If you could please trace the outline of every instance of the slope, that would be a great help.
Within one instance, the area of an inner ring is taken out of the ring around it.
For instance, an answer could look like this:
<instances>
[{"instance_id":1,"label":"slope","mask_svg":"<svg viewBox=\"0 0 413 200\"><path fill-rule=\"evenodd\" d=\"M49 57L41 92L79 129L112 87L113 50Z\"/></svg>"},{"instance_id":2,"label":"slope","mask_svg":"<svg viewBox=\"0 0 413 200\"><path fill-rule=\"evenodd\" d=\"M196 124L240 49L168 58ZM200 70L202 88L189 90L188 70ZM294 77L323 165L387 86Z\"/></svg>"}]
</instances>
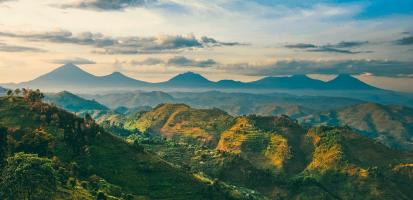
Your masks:
<instances>
[{"instance_id":1,"label":"slope","mask_svg":"<svg viewBox=\"0 0 413 200\"><path fill-rule=\"evenodd\" d=\"M87 100L80 97L69 92L65 91L53 94L47 94L44 101L48 102L53 103L58 106L69 111L74 112L86 111L99 110L108 110L108 108L104 106L93 100Z\"/></svg>"},{"instance_id":2,"label":"slope","mask_svg":"<svg viewBox=\"0 0 413 200\"><path fill-rule=\"evenodd\" d=\"M139 146L125 143L124 141L105 132L90 119L83 119L50 105L39 102L28 102L19 97L7 98L3 96L0 100L0 126L8 128L6 149L12 149L7 153L11 155L15 152L22 151L29 153L36 153L42 156L59 160L62 167L63 174L70 174L80 180L89 180L95 176L99 177L111 184L115 185L121 190L121 194L112 191L111 195L131 194L136 197L146 197L152 199L222 199L227 198L222 193L209 190L210 186L199 181L186 173L171 166L166 162L143 150Z\"/></svg>"},{"instance_id":3,"label":"slope","mask_svg":"<svg viewBox=\"0 0 413 200\"><path fill-rule=\"evenodd\" d=\"M300 118L300 121L310 124L325 124L335 126L348 126L352 128L356 131L364 135L374 139L390 147L405 150L413 150L413 109L407 107L390 105L383 105L371 103L363 103L352 106L349 106L335 111L325 112Z\"/></svg>"}]
</instances>

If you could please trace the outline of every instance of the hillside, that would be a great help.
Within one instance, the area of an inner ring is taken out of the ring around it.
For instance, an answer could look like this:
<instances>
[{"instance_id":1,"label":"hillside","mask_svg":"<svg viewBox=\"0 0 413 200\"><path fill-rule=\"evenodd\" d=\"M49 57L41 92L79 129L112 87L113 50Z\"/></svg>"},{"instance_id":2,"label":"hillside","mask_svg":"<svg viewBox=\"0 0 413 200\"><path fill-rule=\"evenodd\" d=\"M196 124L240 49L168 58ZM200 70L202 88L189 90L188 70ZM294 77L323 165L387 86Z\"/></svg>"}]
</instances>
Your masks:
<instances>
[{"instance_id":1,"label":"hillside","mask_svg":"<svg viewBox=\"0 0 413 200\"><path fill-rule=\"evenodd\" d=\"M348 126L352 128L356 131L364 135L374 139L390 147L405 150L413 150L413 109L406 107L400 106L373 104L375 103L363 103L328 112L323 112L319 114L310 115L299 119L301 121L310 124L325 124L333 126Z\"/></svg>"},{"instance_id":2,"label":"hillside","mask_svg":"<svg viewBox=\"0 0 413 200\"><path fill-rule=\"evenodd\" d=\"M94 99L99 102L113 109L120 107L133 108L144 106L149 106L153 107L159 104L164 103L172 103L176 100L172 96L166 93L158 91L146 92L136 91L138 92L119 93L115 93L99 95L85 95L84 94L85 98Z\"/></svg>"},{"instance_id":3,"label":"hillside","mask_svg":"<svg viewBox=\"0 0 413 200\"><path fill-rule=\"evenodd\" d=\"M136 117L135 127L148 134L128 136L128 140L138 141L147 148L178 167L199 174L204 174L208 177L216 178L237 186L256 190L271 199L306 199L310 193L313 199L411 199L413 195L408 186L413 186L413 179L403 175L412 173L413 155L399 152L391 149L366 137L353 133L349 128L316 127L308 129L303 128L295 121L286 116L272 117L264 117L252 115L233 118L228 118L228 125L214 136L219 138L218 143L209 143L208 147L198 141L204 141L202 137L196 140L180 139L188 137L187 126L177 126L176 124L189 124L192 130L205 129L205 125L197 122L201 118L189 117L177 117L183 113L199 113L195 116L202 116L202 110L197 110L181 104L167 104L157 107L152 111Z\"/></svg>"},{"instance_id":4,"label":"hillside","mask_svg":"<svg viewBox=\"0 0 413 200\"><path fill-rule=\"evenodd\" d=\"M67 199L80 198L73 195L81 195L83 199L92 199L96 195L102 195L111 196L116 199L128 196L128 198L159 199L226 199L231 198L224 186L217 183L214 185L208 184L174 167L152 154L145 151L138 145L129 144L118 138L107 133L99 127L90 119L83 119L50 105L37 102L29 102L20 97L1 97L0 102L0 127L7 127L2 129L1 136L7 138L7 142L1 141L1 152L2 160L8 157L3 173L20 173L18 172L7 171L9 165L13 164L13 159L29 158L36 162L53 163L58 177L48 177L56 181L57 190L53 186L40 185L44 189L35 187L35 193L52 195L52 198ZM23 154L12 157L15 152L36 153L41 159ZM0 189L5 189L6 182L0 183ZM70 184L66 184L66 180L72 180ZM24 190L24 188L17 187L16 190ZM55 171L51 167L49 171ZM40 159L45 161L35 161Z\"/></svg>"},{"instance_id":5,"label":"hillside","mask_svg":"<svg viewBox=\"0 0 413 200\"><path fill-rule=\"evenodd\" d=\"M90 100L84 99L78 96L66 91L61 92L52 94L47 94L44 101L48 102L53 103L59 107L72 112L90 111L95 110L107 110L109 109L105 106L104 106L93 100Z\"/></svg>"},{"instance_id":6,"label":"hillside","mask_svg":"<svg viewBox=\"0 0 413 200\"><path fill-rule=\"evenodd\" d=\"M231 123L232 117L223 111L216 109L195 109L183 104L161 104L151 111L143 114L138 118L125 123L125 128L131 130L136 129L143 133L148 132L158 134L170 138L176 137L188 139L203 143L212 145L216 144L219 138L219 134Z\"/></svg>"}]
</instances>

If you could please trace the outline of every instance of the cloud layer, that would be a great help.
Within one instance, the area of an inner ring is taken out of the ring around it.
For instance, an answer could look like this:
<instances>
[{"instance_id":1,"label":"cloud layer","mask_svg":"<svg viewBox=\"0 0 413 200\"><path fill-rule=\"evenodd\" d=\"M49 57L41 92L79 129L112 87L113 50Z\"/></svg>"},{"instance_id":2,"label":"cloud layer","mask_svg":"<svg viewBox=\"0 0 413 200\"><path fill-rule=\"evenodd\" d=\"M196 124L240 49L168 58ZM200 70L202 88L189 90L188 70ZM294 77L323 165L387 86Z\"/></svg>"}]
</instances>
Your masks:
<instances>
[{"instance_id":1,"label":"cloud layer","mask_svg":"<svg viewBox=\"0 0 413 200\"><path fill-rule=\"evenodd\" d=\"M11 45L3 43L0 42L0 52L45 52L47 51L38 48L32 47L23 46L15 45Z\"/></svg>"},{"instance_id":2,"label":"cloud layer","mask_svg":"<svg viewBox=\"0 0 413 200\"><path fill-rule=\"evenodd\" d=\"M53 60L52 63L59 64L66 64L71 63L77 65L95 64L96 64L96 62L85 58L75 57L76 58L59 59Z\"/></svg>"},{"instance_id":3,"label":"cloud layer","mask_svg":"<svg viewBox=\"0 0 413 200\"><path fill-rule=\"evenodd\" d=\"M413 45L413 35L409 35L411 36L404 37L396 41L396 44L401 45Z\"/></svg>"},{"instance_id":4,"label":"cloud layer","mask_svg":"<svg viewBox=\"0 0 413 200\"><path fill-rule=\"evenodd\" d=\"M196 38L192 33L185 36L179 35L162 35L154 37L112 37L106 36L100 33L85 32L78 34L74 34L71 32L62 30L60 31L37 33L20 33L0 32L0 36L19 38L21 38L32 41L39 41L57 43L67 43L81 45L86 45L98 48L100 49L94 52L105 54L140 54L153 53L174 52L178 52L184 50L191 50L199 48L204 48L216 46L228 46L241 45L240 43L232 42L221 42L205 36L200 39Z\"/></svg>"},{"instance_id":5,"label":"cloud layer","mask_svg":"<svg viewBox=\"0 0 413 200\"><path fill-rule=\"evenodd\" d=\"M308 52L319 52L334 53L349 54L370 53L372 52L370 51L355 51L351 49L355 48L360 47L369 43L368 41L343 41L336 44L316 45L315 44L303 43L285 45L286 48L295 49L300 49L304 50Z\"/></svg>"},{"instance_id":6,"label":"cloud layer","mask_svg":"<svg viewBox=\"0 0 413 200\"><path fill-rule=\"evenodd\" d=\"M131 64L136 65L162 65L166 66L183 67L194 67L203 68L214 67L218 65L219 63L212 59L202 60L197 60L188 58L184 56L175 56L165 61L161 59L155 58L150 57L142 61L131 61Z\"/></svg>"},{"instance_id":7,"label":"cloud layer","mask_svg":"<svg viewBox=\"0 0 413 200\"><path fill-rule=\"evenodd\" d=\"M144 6L150 3L157 2L157 0L81 0L77 2L70 4L66 4L61 7L66 8L74 8L89 9L101 11L121 11L129 7L139 7Z\"/></svg>"},{"instance_id":8,"label":"cloud layer","mask_svg":"<svg viewBox=\"0 0 413 200\"><path fill-rule=\"evenodd\" d=\"M354 74L352 75L365 74L380 76L407 77L413 76L413 62L392 61L384 60L354 60L332 61L321 61L299 60L294 60L290 61L280 61L266 65L260 65L240 64L228 65L226 70L233 73L238 73L250 75L267 76L289 75L306 74Z\"/></svg>"}]
</instances>

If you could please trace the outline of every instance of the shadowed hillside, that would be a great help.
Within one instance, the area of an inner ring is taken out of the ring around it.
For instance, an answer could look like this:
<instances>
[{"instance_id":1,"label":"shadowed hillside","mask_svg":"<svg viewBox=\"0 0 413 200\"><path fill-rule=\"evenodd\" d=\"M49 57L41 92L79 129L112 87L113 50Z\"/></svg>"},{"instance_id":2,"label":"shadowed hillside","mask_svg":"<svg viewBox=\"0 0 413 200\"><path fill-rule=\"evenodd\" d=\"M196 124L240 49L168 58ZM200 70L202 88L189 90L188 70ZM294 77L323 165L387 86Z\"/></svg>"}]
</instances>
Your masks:
<instances>
[{"instance_id":1,"label":"shadowed hillside","mask_svg":"<svg viewBox=\"0 0 413 200\"><path fill-rule=\"evenodd\" d=\"M231 189L225 189L224 185L215 187L210 183L205 183L181 170L175 168L166 162L143 150L139 145L129 144L119 138L107 133L97 125L87 116L84 120L53 106L36 101L31 102L20 97L1 97L0 102L0 126L3 127L1 136L7 138L7 143L3 138L1 145L2 160L8 157L3 173L8 173L7 166L13 164L13 154L17 152L34 153L46 159L51 159L53 164L53 171L57 170L56 188L49 192L55 198L69 199L78 198L72 195L83 195L86 200L101 193L104 195L122 198L126 196L154 199L222 199L233 198L225 193ZM6 182L1 182L0 187L3 191ZM36 192L44 191L36 187ZM6 198L8 193L0 193ZM19 156L26 159L25 154ZM15 188L23 191L25 188ZM37 162L35 157L33 162Z\"/></svg>"}]
</instances>

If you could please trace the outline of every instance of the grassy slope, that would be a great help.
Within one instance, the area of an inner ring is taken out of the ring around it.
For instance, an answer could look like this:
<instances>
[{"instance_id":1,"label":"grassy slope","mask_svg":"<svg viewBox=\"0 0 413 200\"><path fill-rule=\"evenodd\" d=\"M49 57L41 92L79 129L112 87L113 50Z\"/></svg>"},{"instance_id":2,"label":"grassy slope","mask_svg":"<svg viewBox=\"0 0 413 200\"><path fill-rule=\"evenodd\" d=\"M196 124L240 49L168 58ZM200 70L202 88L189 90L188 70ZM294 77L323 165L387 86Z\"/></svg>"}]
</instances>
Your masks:
<instances>
[{"instance_id":1,"label":"grassy slope","mask_svg":"<svg viewBox=\"0 0 413 200\"><path fill-rule=\"evenodd\" d=\"M20 98L6 99L8 98L0 98L0 125L12 128L37 128L41 127L46 128L57 140L55 150L52 152L62 160L68 163L73 161L77 162L82 172L85 172L84 176L91 174L95 174L105 179L109 182L120 186L127 192L156 199L186 199L190 198L197 199L201 199L210 198L216 194L215 198L223 198L219 193L206 193L208 187L182 171L174 168L162 160L148 153L140 151L116 137L101 131L97 132L95 137L88 137L85 135L86 140L82 147L80 147L81 151L76 153L71 152L67 141L61 135L60 130L62 126L71 125L75 127L77 123L81 123L82 120L67 112L44 104L41 109L32 111L26 103ZM43 115L48 115L53 114L59 115L60 119L66 119L59 125L52 125L41 120ZM45 110L50 114L42 113L40 110ZM77 131L75 134L85 134Z\"/></svg>"},{"instance_id":2,"label":"grassy slope","mask_svg":"<svg viewBox=\"0 0 413 200\"><path fill-rule=\"evenodd\" d=\"M194 140L205 144L214 145L218 142L219 134L226 129L229 124L232 120L231 116L220 110L216 109L206 110L208 109L194 109L182 104L161 104L152 111L144 114L140 117L125 124L126 128L131 129L135 128L142 132L150 132L162 135L170 138L176 136Z\"/></svg>"},{"instance_id":3,"label":"grassy slope","mask_svg":"<svg viewBox=\"0 0 413 200\"><path fill-rule=\"evenodd\" d=\"M195 150L184 156L172 156L188 148L177 149L175 153L170 151L177 146L157 147L154 151L164 155L165 159L180 166L190 166L194 170L203 171L215 178L219 178L234 184L255 189L273 198L279 197L305 199L351 199L406 199L413 198L413 194L406 186L413 186L412 171L413 155L392 150L366 137L356 134L345 128L333 128L323 127L306 130L302 128L294 121L285 116L277 117L243 116L231 121L230 125L219 135L220 139L216 146L218 153L213 151L213 145L211 150ZM139 125L161 131L165 126L174 127L172 121L183 118L175 117L182 112L192 112L196 110L184 105L168 105L161 106L141 118L137 119ZM196 120L202 120L202 118L185 118L191 124L191 128L202 127ZM185 135L179 127L175 126L174 135ZM261 177L264 184L257 183L253 177ZM266 180L264 176L271 177L272 181ZM282 177L267 172L269 170ZM203 155L198 152L210 152ZM216 171L208 170L212 168Z\"/></svg>"},{"instance_id":4,"label":"grassy slope","mask_svg":"<svg viewBox=\"0 0 413 200\"><path fill-rule=\"evenodd\" d=\"M78 112L88 110L108 110L107 106L102 105L97 102L93 100L90 100L84 99L71 93L65 91L54 94L48 94L46 97L46 101L53 103L60 107L70 111L73 112Z\"/></svg>"},{"instance_id":5,"label":"grassy slope","mask_svg":"<svg viewBox=\"0 0 413 200\"><path fill-rule=\"evenodd\" d=\"M323 123L335 126L348 126L354 129L360 133L376 140L390 147L405 150L413 150L413 137L412 133L413 129L413 110L410 108L399 106L388 106L371 103L365 103L344 108L337 111L325 113L318 115L310 116L303 118L303 121L312 124Z\"/></svg>"}]
</instances>

